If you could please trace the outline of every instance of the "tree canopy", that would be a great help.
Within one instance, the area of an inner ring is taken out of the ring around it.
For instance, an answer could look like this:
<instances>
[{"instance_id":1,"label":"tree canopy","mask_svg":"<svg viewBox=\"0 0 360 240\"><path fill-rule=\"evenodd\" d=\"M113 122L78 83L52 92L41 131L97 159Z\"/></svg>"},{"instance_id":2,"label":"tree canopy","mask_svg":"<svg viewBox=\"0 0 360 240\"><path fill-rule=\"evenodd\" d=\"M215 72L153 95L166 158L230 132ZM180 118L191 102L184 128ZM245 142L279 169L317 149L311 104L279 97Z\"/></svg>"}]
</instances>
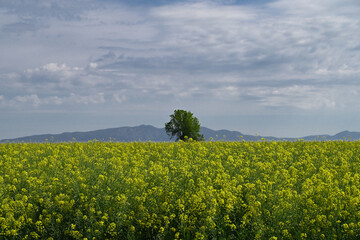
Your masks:
<instances>
[{"instance_id":1,"label":"tree canopy","mask_svg":"<svg viewBox=\"0 0 360 240\"><path fill-rule=\"evenodd\" d=\"M167 123L165 124L165 128L166 132L170 137L171 138L176 137L176 141L181 140L186 140L186 137L191 138L198 141L203 139L204 138L202 134L200 134L200 125L199 120L195 117L192 115L194 114L189 111L181 110L175 110L173 114L170 115L171 120Z\"/></svg>"}]
</instances>

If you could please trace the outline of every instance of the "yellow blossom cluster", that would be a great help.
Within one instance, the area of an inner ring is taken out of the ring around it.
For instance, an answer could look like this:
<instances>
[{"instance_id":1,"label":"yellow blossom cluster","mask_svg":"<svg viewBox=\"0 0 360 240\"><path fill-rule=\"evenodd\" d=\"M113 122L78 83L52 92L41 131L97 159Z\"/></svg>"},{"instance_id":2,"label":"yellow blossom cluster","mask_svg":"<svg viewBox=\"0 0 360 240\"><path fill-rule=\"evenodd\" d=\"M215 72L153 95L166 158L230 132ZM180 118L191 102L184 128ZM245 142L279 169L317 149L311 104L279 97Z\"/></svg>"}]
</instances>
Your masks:
<instances>
[{"instance_id":1,"label":"yellow blossom cluster","mask_svg":"<svg viewBox=\"0 0 360 240\"><path fill-rule=\"evenodd\" d=\"M201 239L360 239L360 142L303 142L215 142L139 143L121 143L92 141L87 143L0 143L0 239Z\"/></svg>"}]
</instances>

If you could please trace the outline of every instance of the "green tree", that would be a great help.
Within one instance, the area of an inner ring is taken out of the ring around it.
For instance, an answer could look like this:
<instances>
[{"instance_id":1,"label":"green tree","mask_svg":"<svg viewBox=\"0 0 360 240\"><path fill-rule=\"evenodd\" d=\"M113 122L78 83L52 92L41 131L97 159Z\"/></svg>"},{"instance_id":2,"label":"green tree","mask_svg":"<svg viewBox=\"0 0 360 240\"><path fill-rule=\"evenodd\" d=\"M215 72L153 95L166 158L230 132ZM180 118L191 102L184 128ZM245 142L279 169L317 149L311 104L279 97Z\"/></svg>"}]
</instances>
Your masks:
<instances>
[{"instance_id":1,"label":"green tree","mask_svg":"<svg viewBox=\"0 0 360 240\"><path fill-rule=\"evenodd\" d=\"M181 140L186 140L185 136L186 137L191 138L198 141L204 139L203 135L201 134L200 133L200 125L199 120L195 117L192 115L194 114L189 111L181 110L175 110L173 114L170 115L171 119L168 123L165 124L165 129L167 134L172 138L176 135L176 141Z\"/></svg>"}]
</instances>

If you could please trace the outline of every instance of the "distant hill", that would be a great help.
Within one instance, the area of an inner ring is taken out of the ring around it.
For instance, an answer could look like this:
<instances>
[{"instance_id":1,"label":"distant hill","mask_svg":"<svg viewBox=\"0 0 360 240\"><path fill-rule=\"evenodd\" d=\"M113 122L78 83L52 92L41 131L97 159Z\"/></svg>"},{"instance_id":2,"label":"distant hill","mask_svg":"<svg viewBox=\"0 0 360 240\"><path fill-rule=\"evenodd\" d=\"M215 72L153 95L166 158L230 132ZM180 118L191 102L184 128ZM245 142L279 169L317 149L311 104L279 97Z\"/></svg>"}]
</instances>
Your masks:
<instances>
[{"instance_id":1,"label":"distant hill","mask_svg":"<svg viewBox=\"0 0 360 240\"><path fill-rule=\"evenodd\" d=\"M303 137L302 139L309 141L314 140L322 141L323 140L332 140L330 141L339 140L348 140L355 141L360 139L360 132L353 132L347 131L343 131L333 135L314 135Z\"/></svg>"},{"instance_id":2,"label":"distant hill","mask_svg":"<svg viewBox=\"0 0 360 240\"><path fill-rule=\"evenodd\" d=\"M43 142L47 141L52 142L71 142L69 141L85 142L93 140L104 141L133 142L131 141L149 141L160 142L173 141L166 133L164 128L159 128L149 125L139 125L141 126L129 127L124 127L104 129L84 132L68 132L57 134L49 134L35 135L11 139L2 139L0 142ZM237 131L221 130L213 130L205 127L201 127L201 132L206 140L214 139L215 140L238 141L243 139L247 141L253 141L262 138L259 136L245 135Z\"/></svg>"},{"instance_id":3,"label":"distant hill","mask_svg":"<svg viewBox=\"0 0 360 240\"><path fill-rule=\"evenodd\" d=\"M164 129L154 127L150 125L142 125L134 127L127 127L111 128L91 131L83 132L67 132L59 134L46 134L29 136L12 139L1 140L1 142L7 141L16 142L43 142L47 141L52 142L68 142L70 141L85 142L93 140L104 141L117 141L121 142L142 141L168 141L169 139Z\"/></svg>"},{"instance_id":4,"label":"distant hill","mask_svg":"<svg viewBox=\"0 0 360 240\"><path fill-rule=\"evenodd\" d=\"M161 142L172 141L166 133L164 128L159 128L149 125L139 125L141 126L112 128L83 132L66 132L58 134L49 134L35 135L11 139L6 139L0 140L0 142L47 142L45 141L54 142L71 142L69 141L85 142L94 140L103 141L131 142L136 141L146 141ZM242 134L242 132L225 130L213 130L205 127L201 127L201 132L207 140L213 139L218 141L222 140L227 141L239 141L243 140L248 141L267 140L279 140L294 141L299 138L285 138L268 137L249 135ZM330 135L313 135L300 138L307 141L337 140L360 140L360 132L354 132L344 131L332 136Z\"/></svg>"},{"instance_id":5,"label":"distant hill","mask_svg":"<svg viewBox=\"0 0 360 240\"><path fill-rule=\"evenodd\" d=\"M247 135L243 134L242 133L237 131L221 130L213 130L205 127L201 127L201 132L206 140L210 140L211 138L214 140L234 141L244 140L249 141L261 140L262 137L260 136ZM271 137L267 137L267 139L276 139L272 137Z\"/></svg>"}]
</instances>

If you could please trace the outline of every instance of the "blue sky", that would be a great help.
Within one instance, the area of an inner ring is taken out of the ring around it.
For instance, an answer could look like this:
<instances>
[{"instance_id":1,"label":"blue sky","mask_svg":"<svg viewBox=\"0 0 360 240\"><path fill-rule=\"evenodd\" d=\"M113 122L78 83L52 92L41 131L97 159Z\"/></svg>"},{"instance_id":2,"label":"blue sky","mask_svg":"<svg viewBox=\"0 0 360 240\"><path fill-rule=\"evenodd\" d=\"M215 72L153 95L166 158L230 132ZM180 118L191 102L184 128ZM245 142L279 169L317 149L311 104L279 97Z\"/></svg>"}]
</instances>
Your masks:
<instances>
[{"instance_id":1,"label":"blue sky","mask_svg":"<svg viewBox=\"0 0 360 240\"><path fill-rule=\"evenodd\" d=\"M0 1L0 139L45 133L59 133L69 131L84 131L104 128L148 124L161 128L175 109L184 109L192 111L202 125L210 128L237 130L245 134L270 135L280 137L298 137L315 134L334 134L343 130L360 131L360 17L360 2L356 0L282 0L264 1L201 0L177 1L76 0L68 1L42 0L34 1Z\"/></svg>"}]
</instances>

